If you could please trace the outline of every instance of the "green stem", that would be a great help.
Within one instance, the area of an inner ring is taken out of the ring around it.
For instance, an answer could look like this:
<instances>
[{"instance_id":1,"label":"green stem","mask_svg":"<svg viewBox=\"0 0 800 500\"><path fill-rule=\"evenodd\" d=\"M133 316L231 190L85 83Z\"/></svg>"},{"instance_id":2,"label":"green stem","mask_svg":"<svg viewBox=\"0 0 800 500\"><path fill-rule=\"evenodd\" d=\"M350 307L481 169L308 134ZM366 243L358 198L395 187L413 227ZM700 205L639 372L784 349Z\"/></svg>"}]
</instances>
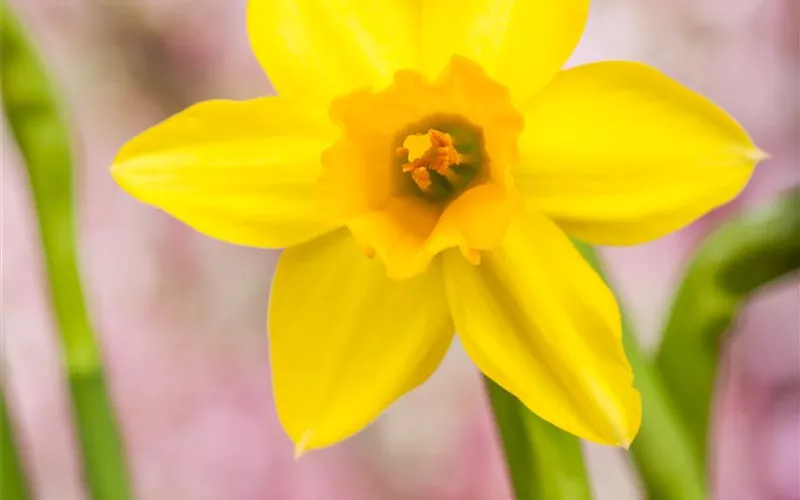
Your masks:
<instances>
[{"instance_id":1,"label":"green stem","mask_svg":"<svg viewBox=\"0 0 800 500\"><path fill-rule=\"evenodd\" d=\"M578 439L560 430L531 413L517 398L507 392L488 378L484 378L503 448L516 500L590 500L591 494L586 475L580 444Z\"/></svg>"},{"instance_id":2,"label":"green stem","mask_svg":"<svg viewBox=\"0 0 800 500\"><path fill-rule=\"evenodd\" d=\"M3 395L0 393L0 500L26 500L30 498L28 485L24 475L12 426L6 407Z\"/></svg>"},{"instance_id":3,"label":"green stem","mask_svg":"<svg viewBox=\"0 0 800 500\"><path fill-rule=\"evenodd\" d=\"M626 353L635 373L637 387L642 395L643 417L641 428L630 450L634 461L646 488L649 500L703 500L707 497L704 473L691 449L691 442L673 402L665 388L658 372L639 345L628 321L624 325L624 339Z\"/></svg>"},{"instance_id":4,"label":"green stem","mask_svg":"<svg viewBox=\"0 0 800 500\"><path fill-rule=\"evenodd\" d=\"M94 500L127 500L130 496L122 444L105 387L101 356L84 302L76 252L76 235L74 211L73 174L68 129L59 111L49 79L30 41L4 1L0 9L0 28L3 53L0 62L3 102L8 123L25 161L38 219L40 235L50 287L50 294L61 339L83 459L85 477Z\"/></svg>"},{"instance_id":5,"label":"green stem","mask_svg":"<svg viewBox=\"0 0 800 500\"><path fill-rule=\"evenodd\" d=\"M121 440L113 410L113 403L109 398L105 378L101 370L97 370L90 374L86 373L71 374L69 381L77 429L83 454L83 469L93 500L127 500L131 497L123 444Z\"/></svg>"},{"instance_id":6,"label":"green stem","mask_svg":"<svg viewBox=\"0 0 800 500\"><path fill-rule=\"evenodd\" d=\"M743 301L761 287L800 268L800 191L795 191L770 205L736 220L728 222L704 241L688 269L675 299L656 360L667 388L676 404L691 438L695 454L705 466L708 445L709 417L716 376L720 345Z\"/></svg>"},{"instance_id":7,"label":"green stem","mask_svg":"<svg viewBox=\"0 0 800 500\"><path fill-rule=\"evenodd\" d=\"M673 401L666 389L658 371L639 346L636 334L627 319L623 319L623 340L627 356L635 375L635 384L642 397L643 414L641 428L631 448L631 455L639 471L650 500L706 500L704 475L691 446L691 441ZM576 242L577 246L587 260L606 280L602 265L594 249L588 245ZM627 318L622 304L623 318Z\"/></svg>"}]
</instances>

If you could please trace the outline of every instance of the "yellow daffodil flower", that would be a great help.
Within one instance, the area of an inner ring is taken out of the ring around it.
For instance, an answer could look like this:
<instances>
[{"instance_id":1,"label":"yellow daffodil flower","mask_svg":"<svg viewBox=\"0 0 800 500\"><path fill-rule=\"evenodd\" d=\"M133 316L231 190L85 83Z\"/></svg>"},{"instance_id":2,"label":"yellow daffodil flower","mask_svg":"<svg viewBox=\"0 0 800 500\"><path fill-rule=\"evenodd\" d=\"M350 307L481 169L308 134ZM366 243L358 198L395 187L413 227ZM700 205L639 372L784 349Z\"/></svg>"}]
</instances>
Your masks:
<instances>
[{"instance_id":1,"label":"yellow daffodil flower","mask_svg":"<svg viewBox=\"0 0 800 500\"><path fill-rule=\"evenodd\" d=\"M337 0L250 0L248 15L250 42L279 95L240 102L217 100L197 104L138 136L122 148L112 168L113 177L134 197L160 208L203 233L231 243L282 249L272 288L268 319L275 400L281 422L300 452L337 443L362 429L392 402L428 378L445 354L455 331L478 368L542 418L584 439L612 445L629 445L640 425L641 405L621 343L620 315L612 293L573 247L567 234L595 244L626 245L651 240L681 227L738 195L763 155L735 121L715 105L646 65L628 62L604 62L560 70L582 33L590 0Z\"/></svg>"}]
</instances>

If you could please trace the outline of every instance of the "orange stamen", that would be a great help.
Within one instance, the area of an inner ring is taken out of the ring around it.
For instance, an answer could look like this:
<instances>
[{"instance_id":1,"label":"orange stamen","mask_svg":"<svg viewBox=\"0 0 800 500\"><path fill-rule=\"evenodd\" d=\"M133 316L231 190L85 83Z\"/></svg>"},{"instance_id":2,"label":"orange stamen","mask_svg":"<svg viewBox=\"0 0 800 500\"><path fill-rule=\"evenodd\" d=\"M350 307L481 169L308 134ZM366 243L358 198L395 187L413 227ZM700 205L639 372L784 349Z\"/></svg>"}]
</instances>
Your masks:
<instances>
[{"instance_id":1,"label":"orange stamen","mask_svg":"<svg viewBox=\"0 0 800 500\"><path fill-rule=\"evenodd\" d=\"M432 184L430 170L448 178L454 175L449 168L454 165L458 165L462 160L461 156L454 146L452 137L448 134L434 129L429 129L427 136L430 145L427 150L418 157L402 165L402 171L406 173L411 172L411 177L419 188L423 191L427 191ZM401 157L409 154L409 148L405 146L397 148L396 154ZM422 137L420 136L409 136L406 141L413 137Z\"/></svg>"},{"instance_id":2,"label":"orange stamen","mask_svg":"<svg viewBox=\"0 0 800 500\"><path fill-rule=\"evenodd\" d=\"M411 172L411 176L414 181L419 188L424 191L428 190L432 184L432 183L429 171L424 167L414 167Z\"/></svg>"}]
</instances>

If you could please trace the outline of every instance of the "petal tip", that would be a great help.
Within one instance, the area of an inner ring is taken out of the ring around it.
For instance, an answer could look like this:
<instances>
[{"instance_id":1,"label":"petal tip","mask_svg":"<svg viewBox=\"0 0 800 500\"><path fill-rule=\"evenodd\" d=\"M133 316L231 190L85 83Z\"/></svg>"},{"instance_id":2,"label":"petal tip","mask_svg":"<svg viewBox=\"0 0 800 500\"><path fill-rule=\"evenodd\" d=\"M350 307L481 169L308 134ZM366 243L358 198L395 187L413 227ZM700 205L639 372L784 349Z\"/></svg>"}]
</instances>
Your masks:
<instances>
[{"instance_id":1,"label":"petal tip","mask_svg":"<svg viewBox=\"0 0 800 500\"><path fill-rule=\"evenodd\" d=\"M129 172L121 161L115 160L109 168L109 172L112 178L116 183L120 187L129 192Z\"/></svg>"},{"instance_id":2,"label":"petal tip","mask_svg":"<svg viewBox=\"0 0 800 500\"><path fill-rule=\"evenodd\" d=\"M629 399L631 413L629 413L628 420L629 427L619 437L619 446L627 450L629 450L640 430L642 421L642 407L641 396L638 390L634 389L630 401Z\"/></svg>"},{"instance_id":3,"label":"petal tip","mask_svg":"<svg viewBox=\"0 0 800 500\"><path fill-rule=\"evenodd\" d=\"M770 154L764 151L759 148L755 148L747 153L748 158L753 161L757 163L761 161L766 160L771 158Z\"/></svg>"},{"instance_id":4,"label":"petal tip","mask_svg":"<svg viewBox=\"0 0 800 500\"><path fill-rule=\"evenodd\" d=\"M616 429L613 445L619 447L629 451L631 445L635 438L635 433L627 432L623 430L617 430Z\"/></svg>"},{"instance_id":5,"label":"petal tip","mask_svg":"<svg viewBox=\"0 0 800 500\"><path fill-rule=\"evenodd\" d=\"M114 161L109 168L109 172L115 181L120 182L120 178L124 175L123 169L119 161Z\"/></svg>"},{"instance_id":6,"label":"petal tip","mask_svg":"<svg viewBox=\"0 0 800 500\"><path fill-rule=\"evenodd\" d=\"M610 440L606 442L607 444L629 450L640 430L642 417L642 406L640 393L634 388L631 394L625 399L624 406L624 415L621 420L612 423L611 430L613 434L608 436Z\"/></svg>"},{"instance_id":7,"label":"petal tip","mask_svg":"<svg viewBox=\"0 0 800 500\"><path fill-rule=\"evenodd\" d=\"M314 430L306 430L301 436L299 440L295 443L294 452L294 460L296 461L306 455L310 450L309 443L314 434Z\"/></svg>"}]
</instances>

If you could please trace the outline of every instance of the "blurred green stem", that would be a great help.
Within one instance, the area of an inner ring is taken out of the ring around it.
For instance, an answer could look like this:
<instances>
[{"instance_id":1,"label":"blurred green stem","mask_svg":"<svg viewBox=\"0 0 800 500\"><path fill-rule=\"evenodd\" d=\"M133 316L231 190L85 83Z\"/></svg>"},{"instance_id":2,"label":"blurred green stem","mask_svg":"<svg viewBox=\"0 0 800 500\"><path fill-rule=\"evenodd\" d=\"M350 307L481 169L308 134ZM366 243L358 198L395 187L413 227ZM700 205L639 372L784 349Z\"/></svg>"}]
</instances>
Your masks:
<instances>
[{"instance_id":1,"label":"blurred green stem","mask_svg":"<svg viewBox=\"0 0 800 500\"><path fill-rule=\"evenodd\" d=\"M28 485L25 478L12 427L12 423L8 414L3 395L0 393L0 500L26 500L30 498Z\"/></svg>"},{"instance_id":2,"label":"blurred green stem","mask_svg":"<svg viewBox=\"0 0 800 500\"><path fill-rule=\"evenodd\" d=\"M488 378L484 378L503 448L516 500L587 500L592 498L587 480L580 444L577 438L556 428L533 414L516 398Z\"/></svg>"},{"instance_id":3,"label":"blurred green stem","mask_svg":"<svg viewBox=\"0 0 800 500\"><path fill-rule=\"evenodd\" d=\"M690 434L695 455L705 465L708 446L709 418L722 336L729 328L744 300L752 293L764 285L800 268L800 191L795 191L768 206L725 224L703 242L689 268L676 296L657 357L657 365Z\"/></svg>"},{"instance_id":4,"label":"blurred green stem","mask_svg":"<svg viewBox=\"0 0 800 500\"><path fill-rule=\"evenodd\" d=\"M76 252L72 162L68 129L59 111L49 79L30 41L4 1L0 7L0 28L3 53L0 62L3 101L6 117L26 164L37 215L47 274L49 278L51 299L60 333L83 460L84 474L93 500L127 500L130 496L122 444L105 386L100 353L84 302Z\"/></svg>"},{"instance_id":5,"label":"blurred green stem","mask_svg":"<svg viewBox=\"0 0 800 500\"><path fill-rule=\"evenodd\" d=\"M643 414L641 428L631 447L631 454L645 486L648 500L706 500L704 473L692 450L691 441L674 404L664 386L659 373L638 344L637 337L631 326L621 305L623 313L623 340L626 352L635 375L635 385L642 395ZM580 242L575 244L590 264L606 279L601 263L593 248Z\"/></svg>"}]
</instances>

